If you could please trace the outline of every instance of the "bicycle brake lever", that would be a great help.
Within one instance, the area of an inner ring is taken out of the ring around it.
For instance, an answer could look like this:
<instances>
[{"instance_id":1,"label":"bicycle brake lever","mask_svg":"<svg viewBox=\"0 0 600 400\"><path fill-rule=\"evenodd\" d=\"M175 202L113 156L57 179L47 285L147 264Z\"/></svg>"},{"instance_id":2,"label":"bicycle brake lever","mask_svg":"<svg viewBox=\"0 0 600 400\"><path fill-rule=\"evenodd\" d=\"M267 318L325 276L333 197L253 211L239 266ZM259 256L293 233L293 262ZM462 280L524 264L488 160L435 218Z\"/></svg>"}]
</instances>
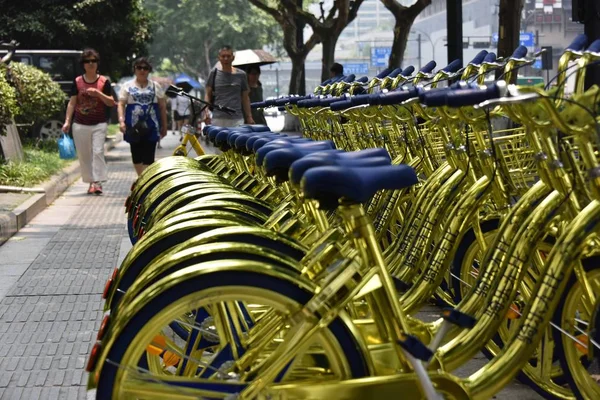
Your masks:
<instances>
[{"instance_id":1,"label":"bicycle brake lever","mask_svg":"<svg viewBox=\"0 0 600 400\"><path fill-rule=\"evenodd\" d=\"M233 113L234 115L236 111L228 107L224 106L219 106L215 105L214 107L218 110L226 113L232 115Z\"/></svg>"}]
</instances>

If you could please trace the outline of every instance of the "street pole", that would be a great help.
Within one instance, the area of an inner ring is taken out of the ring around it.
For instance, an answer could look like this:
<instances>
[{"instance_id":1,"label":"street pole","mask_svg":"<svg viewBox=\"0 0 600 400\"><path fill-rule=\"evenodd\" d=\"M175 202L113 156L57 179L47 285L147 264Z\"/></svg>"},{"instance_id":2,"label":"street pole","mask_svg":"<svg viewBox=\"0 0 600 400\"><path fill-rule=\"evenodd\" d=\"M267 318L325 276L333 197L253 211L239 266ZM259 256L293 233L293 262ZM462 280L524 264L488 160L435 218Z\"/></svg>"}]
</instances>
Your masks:
<instances>
[{"instance_id":1,"label":"street pole","mask_svg":"<svg viewBox=\"0 0 600 400\"><path fill-rule=\"evenodd\" d=\"M276 73L276 88L277 96L280 96L279 78L279 70L277 67L275 71Z\"/></svg>"},{"instance_id":2,"label":"street pole","mask_svg":"<svg viewBox=\"0 0 600 400\"><path fill-rule=\"evenodd\" d=\"M588 38L588 42L591 43L600 38L600 5L597 0L587 0L585 4L584 22L585 24L584 32ZM598 65L590 65L587 69L586 73L585 88L587 89L595 84L600 86L600 69Z\"/></svg>"},{"instance_id":3,"label":"street pole","mask_svg":"<svg viewBox=\"0 0 600 400\"><path fill-rule=\"evenodd\" d=\"M456 59L463 60L463 33L462 24L463 20L462 15L462 2L454 0L446 0L447 8L447 22L446 20L447 28L447 49L448 63L449 63Z\"/></svg>"},{"instance_id":4,"label":"street pole","mask_svg":"<svg viewBox=\"0 0 600 400\"><path fill-rule=\"evenodd\" d=\"M304 45L303 30L304 32L304 22L300 17L296 17L296 36L297 40L296 43L298 49L302 48ZM302 95L306 95L306 83L305 66L303 63L300 75L300 84L298 88L298 93L296 94ZM303 0L296 0L296 4L301 10L303 5Z\"/></svg>"},{"instance_id":5,"label":"street pole","mask_svg":"<svg viewBox=\"0 0 600 400\"><path fill-rule=\"evenodd\" d=\"M417 38L418 46L418 65L419 71L421 68L422 61L421 46L421 34L418 34Z\"/></svg>"}]
</instances>

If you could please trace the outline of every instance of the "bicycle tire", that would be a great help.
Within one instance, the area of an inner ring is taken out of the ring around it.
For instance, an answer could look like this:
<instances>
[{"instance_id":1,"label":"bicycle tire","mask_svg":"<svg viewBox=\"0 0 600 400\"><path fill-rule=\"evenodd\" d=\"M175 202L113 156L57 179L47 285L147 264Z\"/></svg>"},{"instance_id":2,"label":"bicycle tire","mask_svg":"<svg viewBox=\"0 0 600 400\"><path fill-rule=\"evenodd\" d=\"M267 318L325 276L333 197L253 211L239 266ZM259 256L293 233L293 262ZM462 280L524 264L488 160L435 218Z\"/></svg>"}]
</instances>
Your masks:
<instances>
[{"instance_id":1,"label":"bicycle tire","mask_svg":"<svg viewBox=\"0 0 600 400\"><path fill-rule=\"evenodd\" d=\"M207 289L222 288L227 286L241 288L248 287L262 289L283 295L298 304L304 304L314 295L307 290L299 287L284 279L266 275L257 272L239 271L219 271L207 276L196 276L169 288L148 300L144 305L125 325L109 350L107 356L111 363L105 363L99 372L97 385L96 398L101 400L113 398L115 381L119 366L129 346L136 336L152 318L160 310L191 294L197 293ZM365 358L349 328L341 318L337 317L327 328L336 340L342 351L353 378L368 376L369 372Z\"/></svg>"},{"instance_id":2,"label":"bicycle tire","mask_svg":"<svg viewBox=\"0 0 600 400\"><path fill-rule=\"evenodd\" d=\"M585 364L586 369L592 362L584 360L581 356L578 361L575 359L578 351L573 344L573 340L569 338L557 329L553 329L554 341L557 349L559 361L562 368L565 380L568 384L577 399L591 399L598 398L589 396L592 393L586 389L590 382L585 382L585 374L581 368ZM572 273L566 287L566 292L562 294L560 301L554 314L552 321L556 324L570 333L576 335L578 331L573 332L569 329L571 324L566 320L571 318L566 313L571 303L576 300L573 296L577 296L577 292L580 286L576 278L574 273ZM584 271L600 282L600 256L593 256L581 260ZM594 394L595 397L600 391L600 386ZM579 319L583 320L585 317L580 314ZM591 314L589 323L593 322ZM592 345L590 340L587 345ZM595 387L599 385L594 382Z\"/></svg>"}]
</instances>

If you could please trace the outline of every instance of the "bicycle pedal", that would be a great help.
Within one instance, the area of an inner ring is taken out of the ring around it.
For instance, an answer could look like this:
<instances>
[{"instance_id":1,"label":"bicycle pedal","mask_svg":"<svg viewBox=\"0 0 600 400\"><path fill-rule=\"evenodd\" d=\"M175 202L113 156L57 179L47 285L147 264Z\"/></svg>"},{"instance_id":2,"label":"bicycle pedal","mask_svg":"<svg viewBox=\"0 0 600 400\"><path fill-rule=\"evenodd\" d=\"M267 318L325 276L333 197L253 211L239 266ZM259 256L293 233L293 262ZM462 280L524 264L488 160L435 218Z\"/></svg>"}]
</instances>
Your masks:
<instances>
[{"instance_id":1,"label":"bicycle pedal","mask_svg":"<svg viewBox=\"0 0 600 400\"><path fill-rule=\"evenodd\" d=\"M467 314L461 312L455 309L448 308L443 310L442 314L442 318L447 321L457 326L464 328L472 328L476 322L475 318Z\"/></svg>"},{"instance_id":2,"label":"bicycle pedal","mask_svg":"<svg viewBox=\"0 0 600 400\"><path fill-rule=\"evenodd\" d=\"M433 357L434 352L419 340L416 336L410 335L406 335L404 340L398 340L398 344L406 351L414 357L422 361L428 361Z\"/></svg>"}]
</instances>

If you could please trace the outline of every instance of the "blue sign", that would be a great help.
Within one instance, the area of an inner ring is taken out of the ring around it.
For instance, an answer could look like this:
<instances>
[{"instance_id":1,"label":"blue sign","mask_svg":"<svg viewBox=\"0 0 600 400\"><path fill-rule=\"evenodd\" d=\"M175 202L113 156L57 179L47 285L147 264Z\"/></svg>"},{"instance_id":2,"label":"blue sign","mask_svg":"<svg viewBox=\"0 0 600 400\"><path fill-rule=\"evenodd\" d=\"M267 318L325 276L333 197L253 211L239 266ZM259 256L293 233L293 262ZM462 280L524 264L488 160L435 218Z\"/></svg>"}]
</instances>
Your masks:
<instances>
[{"instance_id":1,"label":"blue sign","mask_svg":"<svg viewBox=\"0 0 600 400\"><path fill-rule=\"evenodd\" d=\"M532 68L537 69L542 69L542 60L540 59L536 59L532 66Z\"/></svg>"},{"instance_id":2,"label":"blue sign","mask_svg":"<svg viewBox=\"0 0 600 400\"><path fill-rule=\"evenodd\" d=\"M532 32L522 32L524 33L520 33L520 45L522 45L526 47L533 47L534 45L534 33Z\"/></svg>"},{"instance_id":3,"label":"blue sign","mask_svg":"<svg viewBox=\"0 0 600 400\"><path fill-rule=\"evenodd\" d=\"M391 54L391 47L371 47L371 66L376 67L387 67L389 58Z\"/></svg>"},{"instance_id":4,"label":"blue sign","mask_svg":"<svg viewBox=\"0 0 600 400\"><path fill-rule=\"evenodd\" d=\"M369 70L369 64L367 63L344 63L343 68L344 66L344 74L361 74L363 75L368 74Z\"/></svg>"},{"instance_id":5,"label":"blue sign","mask_svg":"<svg viewBox=\"0 0 600 400\"><path fill-rule=\"evenodd\" d=\"M519 40L521 45L528 47L533 47L534 45L534 33L532 32L521 32ZM498 33L493 33L491 37L491 41L495 44L499 42L499 37Z\"/></svg>"}]
</instances>

